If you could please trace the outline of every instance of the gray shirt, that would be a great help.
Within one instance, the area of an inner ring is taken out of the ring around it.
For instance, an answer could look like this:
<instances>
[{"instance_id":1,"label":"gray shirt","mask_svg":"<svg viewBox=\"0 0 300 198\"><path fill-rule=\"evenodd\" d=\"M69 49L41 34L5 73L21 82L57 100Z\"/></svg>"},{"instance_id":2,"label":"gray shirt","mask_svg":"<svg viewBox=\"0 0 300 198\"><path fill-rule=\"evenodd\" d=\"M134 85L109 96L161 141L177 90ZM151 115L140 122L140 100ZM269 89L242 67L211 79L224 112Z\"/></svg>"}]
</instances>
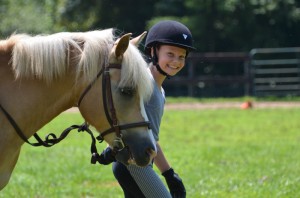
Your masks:
<instances>
[{"instance_id":1,"label":"gray shirt","mask_svg":"<svg viewBox=\"0 0 300 198\"><path fill-rule=\"evenodd\" d=\"M154 88L152 95L150 99L145 105L145 109L149 120L151 124L150 124L154 138L157 142L159 139L159 131L162 117L164 112L165 96L164 90L159 88L154 80L153 78Z\"/></svg>"}]
</instances>

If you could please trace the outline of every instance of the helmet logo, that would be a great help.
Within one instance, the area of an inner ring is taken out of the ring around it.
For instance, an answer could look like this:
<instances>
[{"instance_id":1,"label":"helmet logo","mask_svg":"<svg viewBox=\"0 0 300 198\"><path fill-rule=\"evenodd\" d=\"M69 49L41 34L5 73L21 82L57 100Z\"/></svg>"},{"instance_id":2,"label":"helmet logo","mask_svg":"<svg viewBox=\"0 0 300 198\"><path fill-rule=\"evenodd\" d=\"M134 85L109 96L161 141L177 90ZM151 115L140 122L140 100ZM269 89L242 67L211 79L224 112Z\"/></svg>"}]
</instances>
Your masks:
<instances>
[{"instance_id":1,"label":"helmet logo","mask_svg":"<svg viewBox=\"0 0 300 198\"><path fill-rule=\"evenodd\" d=\"M187 37L189 36L185 34L182 34L185 40Z\"/></svg>"}]
</instances>

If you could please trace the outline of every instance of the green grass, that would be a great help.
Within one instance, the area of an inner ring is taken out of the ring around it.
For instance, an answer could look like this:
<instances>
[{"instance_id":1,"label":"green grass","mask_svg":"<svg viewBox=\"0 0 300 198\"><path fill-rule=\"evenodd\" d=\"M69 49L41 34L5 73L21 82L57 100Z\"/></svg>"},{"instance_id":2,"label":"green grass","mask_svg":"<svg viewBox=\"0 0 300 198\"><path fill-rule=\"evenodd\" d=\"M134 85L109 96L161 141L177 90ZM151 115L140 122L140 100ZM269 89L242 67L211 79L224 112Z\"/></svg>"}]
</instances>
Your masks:
<instances>
[{"instance_id":1,"label":"green grass","mask_svg":"<svg viewBox=\"0 0 300 198\"><path fill-rule=\"evenodd\" d=\"M258 198L291 197L300 197L300 151L299 147L300 135L300 109L255 109L249 110L227 109L225 110L166 110L162 124L160 142L173 168L182 178L187 190L187 197L191 198L206 197ZM0 198L22 197L39 198L44 197L48 198L107 197L123 197L122 192L111 172L111 166L93 165L89 164L90 156L90 137L86 134L77 133L75 130L67 139L52 148L33 148L28 145L24 145L17 165L9 184L0 194ZM43 132L58 132L72 124L81 124L82 118L77 114L63 114L41 130ZM98 143L98 150L100 151L107 145Z\"/></svg>"},{"instance_id":2,"label":"green grass","mask_svg":"<svg viewBox=\"0 0 300 198\"><path fill-rule=\"evenodd\" d=\"M170 103L178 103L185 102L192 103L199 102L203 103L218 102L238 102L250 100L251 101L269 101L294 102L298 102L300 101L300 97L296 96L275 97L270 96L268 97L259 97L245 96L243 97L236 97L232 98L228 97L228 98L223 97L211 98L204 98L184 97L167 97L167 102Z\"/></svg>"}]
</instances>

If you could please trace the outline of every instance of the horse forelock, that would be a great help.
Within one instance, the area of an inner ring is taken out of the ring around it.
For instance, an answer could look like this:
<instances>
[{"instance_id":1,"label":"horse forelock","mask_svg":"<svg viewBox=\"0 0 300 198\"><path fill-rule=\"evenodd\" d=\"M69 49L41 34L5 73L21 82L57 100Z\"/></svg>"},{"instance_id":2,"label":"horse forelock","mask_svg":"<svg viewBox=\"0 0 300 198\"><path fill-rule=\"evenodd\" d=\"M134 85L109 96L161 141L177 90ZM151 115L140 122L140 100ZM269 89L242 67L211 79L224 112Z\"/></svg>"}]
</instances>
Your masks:
<instances>
[{"instance_id":1,"label":"horse forelock","mask_svg":"<svg viewBox=\"0 0 300 198\"><path fill-rule=\"evenodd\" d=\"M148 100L150 97L152 93L153 88L152 77L150 71L146 62L143 57L143 56L136 47L131 44L130 44L127 50L124 54L123 61L123 66L121 66L126 68L127 69L122 69L121 76L121 80L119 84L119 87L133 87L138 89L137 91L144 100Z\"/></svg>"},{"instance_id":2,"label":"horse forelock","mask_svg":"<svg viewBox=\"0 0 300 198\"><path fill-rule=\"evenodd\" d=\"M70 49L73 48L79 53L75 55L77 61L76 68L77 77L81 75L83 76L85 80L90 80L94 78L96 73L99 71L100 67L108 61L108 55L115 38L114 37L112 29L106 29L108 30L97 31L93 31L82 33L73 33L65 32L49 35L39 35L33 36L25 35L21 36L17 35L12 35L7 41L15 40L12 56L12 65L16 78L20 78L24 77L31 78L36 78L44 80L48 83L52 82L53 79L61 77L65 75L68 69L69 63Z\"/></svg>"}]
</instances>

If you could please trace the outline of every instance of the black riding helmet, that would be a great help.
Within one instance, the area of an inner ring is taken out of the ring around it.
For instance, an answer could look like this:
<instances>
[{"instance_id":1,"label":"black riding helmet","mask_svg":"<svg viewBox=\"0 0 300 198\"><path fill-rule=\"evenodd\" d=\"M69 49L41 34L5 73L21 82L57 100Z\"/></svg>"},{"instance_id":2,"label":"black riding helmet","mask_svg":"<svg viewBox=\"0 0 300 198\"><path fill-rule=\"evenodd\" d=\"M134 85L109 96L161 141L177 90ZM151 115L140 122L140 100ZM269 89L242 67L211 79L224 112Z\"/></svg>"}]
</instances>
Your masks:
<instances>
[{"instance_id":1,"label":"black riding helmet","mask_svg":"<svg viewBox=\"0 0 300 198\"><path fill-rule=\"evenodd\" d=\"M188 52L196 49L193 46L193 42L192 35L190 31L186 26L179 22L170 20L163 20L165 21L161 21L156 24L150 29L146 38L145 47L145 53L150 56L151 51L151 47L153 47L158 44L163 44L172 45L186 49Z\"/></svg>"},{"instance_id":2,"label":"black riding helmet","mask_svg":"<svg viewBox=\"0 0 300 198\"><path fill-rule=\"evenodd\" d=\"M192 35L189 29L184 25L183 24L176 21L169 20L165 20L159 22L150 28L150 29L147 35L145 45L145 54L148 55L152 62L157 68L160 73L170 78L171 77L167 73L162 70L158 63L158 58L156 52L156 48L160 45L170 45L186 49L186 54L187 56L190 51L196 50L193 46L193 42ZM155 49L153 58L151 55L151 50L152 46Z\"/></svg>"}]
</instances>

